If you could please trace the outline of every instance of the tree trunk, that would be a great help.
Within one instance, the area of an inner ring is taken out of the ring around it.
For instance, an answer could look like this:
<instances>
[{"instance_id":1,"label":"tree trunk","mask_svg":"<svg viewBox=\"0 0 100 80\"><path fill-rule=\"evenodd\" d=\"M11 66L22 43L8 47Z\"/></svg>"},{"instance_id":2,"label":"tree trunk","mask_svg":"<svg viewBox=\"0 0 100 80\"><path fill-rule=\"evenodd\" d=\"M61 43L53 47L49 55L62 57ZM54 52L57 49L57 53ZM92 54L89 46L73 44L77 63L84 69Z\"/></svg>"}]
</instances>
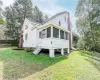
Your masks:
<instances>
[{"instance_id":1,"label":"tree trunk","mask_svg":"<svg viewBox=\"0 0 100 80\"><path fill-rule=\"evenodd\" d=\"M19 48L20 48L24 47L22 46L23 38L23 29L22 31L23 27L23 24L26 17L26 5L25 7L25 11L24 16L24 20L20 20L23 21L21 23L20 36L19 44Z\"/></svg>"},{"instance_id":2,"label":"tree trunk","mask_svg":"<svg viewBox=\"0 0 100 80\"><path fill-rule=\"evenodd\" d=\"M23 37L23 29L22 31L23 26L23 22L21 23L20 34L19 44L18 48L22 48L23 46L22 47Z\"/></svg>"}]
</instances>

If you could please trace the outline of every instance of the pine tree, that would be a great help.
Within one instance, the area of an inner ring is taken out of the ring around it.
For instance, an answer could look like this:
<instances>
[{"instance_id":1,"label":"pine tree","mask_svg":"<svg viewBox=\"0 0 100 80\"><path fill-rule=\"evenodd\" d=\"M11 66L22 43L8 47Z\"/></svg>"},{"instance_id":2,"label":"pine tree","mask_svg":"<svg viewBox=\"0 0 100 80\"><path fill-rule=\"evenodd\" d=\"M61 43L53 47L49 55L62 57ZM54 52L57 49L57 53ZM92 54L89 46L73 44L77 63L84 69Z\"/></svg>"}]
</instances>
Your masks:
<instances>
[{"instance_id":1,"label":"pine tree","mask_svg":"<svg viewBox=\"0 0 100 80\"><path fill-rule=\"evenodd\" d=\"M21 49L22 45L23 33L22 29L25 18L27 18L34 21L41 23L43 23L44 19L43 21L43 14L42 13L36 5L33 9L33 7L32 0L14 0L16 1L12 4L14 5L11 5L5 8L5 11L3 12L5 17L6 17L6 23L7 23L6 27L7 29L6 34L10 39L19 40L19 46Z\"/></svg>"},{"instance_id":2,"label":"pine tree","mask_svg":"<svg viewBox=\"0 0 100 80\"><path fill-rule=\"evenodd\" d=\"M7 29L6 34L7 35L12 39L18 39L19 41L19 47L22 47L22 29L25 18L33 19L33 8L32 1L30 0L17 0L13 3L12 7L11 4L8 8L7 6L4 12L4 14L6 18L7 26L6 25ZM19 39L20 37L20 41Z\"/></svg>"},{"instance_id":3,"label":"pine tree","mask_svg":"<svg viewBox=\"0 0 100 80\"><path fill-rule=\"evenodd\" d=\"M44 21L45 21L50 18L46 15L44 17Z\"/></svg>"},{"instance_id":4,"label":"pine tree","mask_svg":"<svg viewBox=\"0 0 100 80\"><path fill-rule=\"evenodd\" d=\"M43 23L43 14L42 13L36 5L34 8L34 19L36 22Z\"/></svg>"}]
</instances>

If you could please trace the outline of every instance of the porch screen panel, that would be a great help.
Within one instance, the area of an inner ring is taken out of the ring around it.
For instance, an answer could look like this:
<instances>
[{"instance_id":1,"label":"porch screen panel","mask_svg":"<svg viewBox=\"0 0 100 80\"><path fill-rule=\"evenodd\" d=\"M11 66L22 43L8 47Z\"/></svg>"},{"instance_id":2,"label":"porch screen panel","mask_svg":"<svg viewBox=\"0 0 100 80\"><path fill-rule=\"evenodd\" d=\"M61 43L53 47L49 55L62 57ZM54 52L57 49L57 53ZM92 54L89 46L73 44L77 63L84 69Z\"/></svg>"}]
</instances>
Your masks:
<instances>
[{"instance_id":1,"label":"porch screen panel","mask_svg":"<svg viewBox=\"0 0 100 80\"><path fill-rule=\"evenodd\" d=\"M60 39L64 39L64 31L60 30Z\"/></svg>"},{"instance_id":2,"label":"porch screen panel","mask_svg":"<svg viewBox=\"0 0 100 80\"><path fill-rule=\"evenodd\" d=\"M48 28L47 29L47 38L51 37L51 27L50 27Z\"/></svg>"},{"instance_id":3,"label":"porch screen panel","mask_svg":"<svg viewBox=\"0 0 100 80\"><path fill-rule=\"evenodd\" d=\"M59 38L59 29L53 27L53 37L55 38Z\"/></svg>"}]
</instances>

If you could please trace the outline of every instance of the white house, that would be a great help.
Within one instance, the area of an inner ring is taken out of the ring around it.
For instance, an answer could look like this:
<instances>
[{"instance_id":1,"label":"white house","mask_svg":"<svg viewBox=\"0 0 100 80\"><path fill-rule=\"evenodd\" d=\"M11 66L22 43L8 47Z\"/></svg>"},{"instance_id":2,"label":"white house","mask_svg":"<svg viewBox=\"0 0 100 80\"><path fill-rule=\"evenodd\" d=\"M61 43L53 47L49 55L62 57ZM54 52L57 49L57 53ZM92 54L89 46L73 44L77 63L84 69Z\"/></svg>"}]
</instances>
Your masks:
<instances>
[{"instance_id":1,"label":"white house","mask_svg":"<svg viewBox=\"0 0 100 80\"><path fill-rule=\"evenodd\" d=\"M38 22L31 21L27 19L25 19L23 27L23 47L26 48L35 48L35 51L32 53L36 54L40 54L38 53L43 49L49 49L49 57L54 57L55 55L55 50L61 50L61 55L64 55L64 50L66 49L68 54L69 52L70 54L70 49L72 46L72 35L71 30L72 24L71 26L70 16L69 12L65 11L63 12L57 13L57 14L53 16L45 22L42 24L36 23Z\"/></svg>"}]
</instances>

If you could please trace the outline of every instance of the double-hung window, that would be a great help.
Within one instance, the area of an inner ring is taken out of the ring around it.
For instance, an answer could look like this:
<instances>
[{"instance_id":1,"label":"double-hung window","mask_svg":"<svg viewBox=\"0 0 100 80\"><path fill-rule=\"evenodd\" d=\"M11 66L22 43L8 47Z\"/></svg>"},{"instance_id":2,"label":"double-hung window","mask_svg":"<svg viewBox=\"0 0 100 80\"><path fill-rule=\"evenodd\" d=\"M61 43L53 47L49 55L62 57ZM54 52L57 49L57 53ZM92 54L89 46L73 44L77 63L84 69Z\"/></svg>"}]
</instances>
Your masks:
<instances>
[{"instance_id":1,"label":"double-hung window","mask_svg":"<svg viewBox=\"0 0 100 80\"><path fill-rule=\"evenodd\" d=\"M50 27L46 29L43 29L43 30L39 32L39 38L47 38L51 37L51 27Z\"/></svg>"},{"instance_id":2,"label":"double-hung window","mask_svg":"<svg viewBox=\"0 0 100 80\"><path fill-rule=\"evenodd\" d=\"M45 29L43 30L42 31L42 38L46 38L46 29Z\"/></svg>"},{"instance_id":3,"label":"double-hung window","mask_svg":"<svg viewBox=\"0 0 100 80\"><path fill-rule=\"evenodd\" d=\"M59 21L59 26L61 26L61 21Z\"/></svg>"}]
</instances>

